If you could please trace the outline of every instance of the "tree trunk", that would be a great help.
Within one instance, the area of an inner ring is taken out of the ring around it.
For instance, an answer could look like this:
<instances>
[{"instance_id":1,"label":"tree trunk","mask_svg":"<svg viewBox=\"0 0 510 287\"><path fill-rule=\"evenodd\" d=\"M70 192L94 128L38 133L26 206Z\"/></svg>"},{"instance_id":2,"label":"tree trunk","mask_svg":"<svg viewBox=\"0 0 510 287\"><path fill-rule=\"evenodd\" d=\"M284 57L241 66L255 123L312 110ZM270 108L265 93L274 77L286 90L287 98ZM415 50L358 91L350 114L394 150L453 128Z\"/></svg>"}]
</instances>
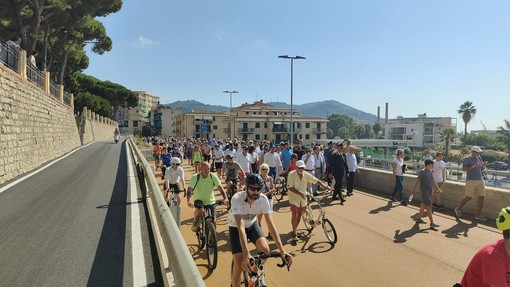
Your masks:
<instances>
[{"instance_id":1,"label":"tree trunk","mask_svg":"<svg viewBox=\"0 0 510 287\"><path fill-rule=\"evenodd\" d=\"M63 83L63 79L65 72L67 61L67 60L69 53L71 44L68 49L65 50L65 52L61 66L58 77L58 81L57 82L58 84L62 84Z\"/></svg>"}]
</instances>

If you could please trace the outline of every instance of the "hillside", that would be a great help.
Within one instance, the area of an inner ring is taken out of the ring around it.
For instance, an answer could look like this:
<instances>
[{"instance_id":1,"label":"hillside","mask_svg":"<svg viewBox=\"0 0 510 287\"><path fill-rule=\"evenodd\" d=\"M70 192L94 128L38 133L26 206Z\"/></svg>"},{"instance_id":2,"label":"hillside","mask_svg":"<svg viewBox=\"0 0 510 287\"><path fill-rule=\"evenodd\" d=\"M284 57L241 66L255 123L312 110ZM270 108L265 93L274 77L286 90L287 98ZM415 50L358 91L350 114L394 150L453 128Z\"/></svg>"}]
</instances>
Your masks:
<instances>
[{"instance_id":1,"label":"hillside","mask_svg":"<svg viewBox=\"0 0 510 287\"><path fill-rule=\"evenodd\" d=\"M324 118L334 114L345 115L361 122L376 122L376 116L372 114L356 109L334 100L326 100L328 101L315 102L299 105L294 105L294 109L298 111L303 115L320 117ZM193 110L207 110L217 112L229 111L229 107L217 105L209 105L193 100L188 100L186 101L178 101L168 104L174 108L181 108L186 112L190 112ZM290 104L279 102L269 102L269 104L279 108L290 108Z\"/></svg>"}]
</instances>

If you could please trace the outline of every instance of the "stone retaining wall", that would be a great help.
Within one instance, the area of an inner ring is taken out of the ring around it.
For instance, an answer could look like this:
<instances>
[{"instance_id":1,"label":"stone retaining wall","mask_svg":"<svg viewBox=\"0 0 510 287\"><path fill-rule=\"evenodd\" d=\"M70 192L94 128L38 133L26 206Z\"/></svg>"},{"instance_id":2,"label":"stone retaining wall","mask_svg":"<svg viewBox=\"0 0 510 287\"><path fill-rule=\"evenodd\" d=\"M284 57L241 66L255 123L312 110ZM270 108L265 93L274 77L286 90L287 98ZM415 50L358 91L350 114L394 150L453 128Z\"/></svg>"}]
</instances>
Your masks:
<instances>
[{"instance_id":1,"label":"stone retaining wall","mask_svg":"<svg viewBox=\"0 0 510 287\"><path fill-rule=\"evenodd\" d=\"M44 163L59 157L85 143L95 140L113 140L113 134L116 124L111 121L104 120L100 121L91 118L84 121L79 117L75 117L73 108L60 102L32 83L24 79L18 74L0 64L0 184L1 184L38 167ZM84 134L80 136L80 122L85 122ZM86 142L81 141L80 137L87 138ZM86 127L90 127L90 132Z\"/></svg>"},{"instance_id":2,"label":"stone retaining wall","mask_svg":"<svg viewBox=\"0 0 510 287\"><path fill-rule=\"evenodd\" d=\"M367 168L360 168L360 172L356 175L355 186L366 189L373 190L384 193L390 196L393 190L395 183L395 178L392 173L393 172ZM482 212L483 216L494 220L501 209L510 205L510 193L508 190L494 187L486 187L486 195ZM442 188L443 192L441 197L443 205L450 209L454 209L464 197L465 190L465 186L464 182L446 181ZM404 194L407 199L411 192L416 179L416 175L406 175L404 177ZM475 214L476 206L476 198L474 198L466 204L463 209L463 213ZM418 185L417 190L414 201L419 201L421 198Z\"/></svg>"}]
</instances>

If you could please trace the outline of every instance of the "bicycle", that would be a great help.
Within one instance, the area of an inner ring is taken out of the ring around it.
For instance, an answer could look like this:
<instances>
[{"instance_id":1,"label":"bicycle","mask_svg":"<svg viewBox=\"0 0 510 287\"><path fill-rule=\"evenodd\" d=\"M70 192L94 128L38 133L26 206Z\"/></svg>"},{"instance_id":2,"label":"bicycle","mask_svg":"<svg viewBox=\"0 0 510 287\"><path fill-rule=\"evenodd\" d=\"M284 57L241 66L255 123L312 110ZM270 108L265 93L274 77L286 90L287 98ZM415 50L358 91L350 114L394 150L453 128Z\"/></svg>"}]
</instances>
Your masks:
<instances>
[{"instance_id":1,"label":"bicycle","mask_svg":"<svg viewBox=\"0 0 510 287\"><path fill-rule=\"evenodd\" d=\"M216 268L217 264L218 255L218 251L215 220L215 214L212 214L212 207L222 204L223 200L217 200L214 204L210 205L205 205L200 201L195 201L195 208L200 208L203 210L202 215L199 219L197 223L196 235L197 237L199 249L206 247L207 251L206 255L207 255L208 266L213 270Z\"/></svg>"},{"instance_id":2,"label":"bicycle","mask_svg":"<svg viewBox=\"0 0 510 287\"><path fill-rule=\"evenodd\" d=\"M284 260L281 256L281 253L274 252L267 254L259 252L259 254L253 257L250 261L250 266L255 266L257 270L254 272L249 272L243 271L240 278L241 282L241 286L250 287L265 287L264 283L265 271L264 265L266 260L264 259L273 258L281 258L282 263L277 263L277 267L283 268L286 264ZM234 261L232 259L231 268L231 274L233 271L233 265Z\"/></svg>"},{"instance_id":3,"label":"bicycle","mask_svg":"<svg viewBox=\"0 0 510 287\"><path fill-rule=\"evenodd\" d=\"M227 195L229 200L227 207L227 210L230 210L231 206L231 201L233 196L238 190L237 182L237 178L233 179L227 179L226 181L228 186L228 182L231 181L232 183L230 190Z\"/></svg>"},{"instance_id":4,"label":"bicycle","mask_svg":"<svg viewBox=\"0 0 510 287\"><path fill-rule=\"evenodd\" d=\"M304 224L308 231L310 232L317 226L321 225L328 240L331 244L337 244L337 233L333 225L327 216L326 211L322 208L321 203L322 200L329 195L331 195L331 191L326 191L322 197L322 198L318 199L312 195L307 195L308 207L305 213L303 213L302 218ZM319 209L319 213L317 221L311 209L311 202L317 202Z\"/></svg>"},{"instance_id":5,"label":"bicycle","mask_svg":"<svg viewBox=\"0 0 510 287\"><path fill-rule=\"evenodd\" d=\"M275 181L275 192L273 196L277 201L278 202L280 202L283 198L283 196L287 194L288 190L286 178L286 176L287 174L282 173L284 174L280 174L280 178L276 180Z\"/></svg>"}]
</instances>

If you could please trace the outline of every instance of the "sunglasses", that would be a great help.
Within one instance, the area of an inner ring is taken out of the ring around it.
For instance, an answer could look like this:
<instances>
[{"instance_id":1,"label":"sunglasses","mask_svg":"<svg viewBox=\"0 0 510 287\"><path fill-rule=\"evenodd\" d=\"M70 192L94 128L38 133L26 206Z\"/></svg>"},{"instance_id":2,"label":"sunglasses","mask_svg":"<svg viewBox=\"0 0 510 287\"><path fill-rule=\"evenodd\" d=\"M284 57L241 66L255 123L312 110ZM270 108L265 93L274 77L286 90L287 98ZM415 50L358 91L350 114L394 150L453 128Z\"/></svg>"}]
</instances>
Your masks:
<instances>
[{"instance_id":1,"label":"sunglasses","mask_svg":"<svg viewBox=\"0 0 510 287\"><path fill-rule=\"evenodd\" d=\"M260 186L248 186L249 189L253 191L260 191L262 187Z\"/></svg>"},{"instance_id":2,"label":"sunglasses","mask_svg":"<svg viewBox=\"0 0 510 287\"><path fill-rule=\"evenodd\" d=\"M298 167L298 169L303 170L305 168L303 167Z\"/></svg>"},{"instance_id":3,"label":"sunglasses","mask_svg":"<svg viewBox=\"0 0 510 287\"><path fill-rule=\"evenodd\" d=\"M260 169L263 171L267 171L269 169Z\"/></svg>"}]
</instances>

